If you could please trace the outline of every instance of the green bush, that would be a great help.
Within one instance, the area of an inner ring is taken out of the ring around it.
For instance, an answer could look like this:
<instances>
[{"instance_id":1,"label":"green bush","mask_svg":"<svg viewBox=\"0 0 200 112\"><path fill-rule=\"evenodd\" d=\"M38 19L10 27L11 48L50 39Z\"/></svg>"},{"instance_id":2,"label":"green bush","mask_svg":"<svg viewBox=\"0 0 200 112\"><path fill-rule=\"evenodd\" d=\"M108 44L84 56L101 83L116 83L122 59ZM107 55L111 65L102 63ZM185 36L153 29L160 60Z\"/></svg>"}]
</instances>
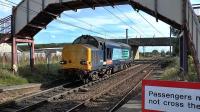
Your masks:
<instances>
[{"instance_id":1,"label":"green bush","mask_svg":"<svg viewBox=\"0 0 200 112\"><path fill-rule=\"evenodd\" d=\"M0 85L11 85L24 84L29 82L24 78L18 75L13 75L13 73L8 70L4 69L0 69Z\"/></svg>"},{"instance_id":2,"label":"green bush","mask_svg":"<svg viewBox=\"0 0 200 112\"><path fill-rule=\"evenodd\" d=\"M173 57L175 58L169 58L164 61L163 67L166 67L164 71L162 79L167 80L179 80L180 79L179 72L179 62L177 61L179 61L178 57Z\"/></svg>"},{"instance_id":3,"label":"green bush","mask_svg":"<svg viewBox=\"0 0 200 112\"><path fill-rule=\"evenodd\" d=\"M198 81L198 77L197 79L198 76L195 69L195 65L194 65L192 56L188 56L188 66L189 64L188 69L188 73L186 77L186 81L187 80L191 82L195 82Z\"/></svg>"},{"instance_id":4,"label":"green bush","mask_svg":"<svg viewBox=\"0 0 200 112\"><path fill-rule=\"evenodd\" d=\"M167 61L170 62L168 66L164 72L163 75L163 79L168 80L186 80L190 82L194 82L198 81L197 77L198 77L195 69L195 65L194 65L192 56L188 56L188 74L180 74L179 69L179 60L178 58L168 59L172 61Z\"/></svg>"},{"instance_id":5,"label":"green bush","mask_svg":"<svg viewBox=\"0 0 200 112\"><path fill-rule=\"evenodd\" d=\"M58 77L59 75L57 72L59 68L59 65L57 64L50 64L49 66L49 70L46 64L39 64L35 65L35 67L32 71L31 68L28 66L23 66L19 67L18 74L23 77L27 79L29 81L27 82L35 83L39 82L40 83L44 83L48 82L52 80L55 80L55 77Z\"/></svg>"},{"instance_id":6,"label":"green bush","mask_svg":"<svg viewBox=\"0 0 200 112\"><path fill-rule=\"evenodd\" d=\"M164 71L162 79L169 80L175 80L179 79L178 72L179 74L179 69L175 68L168 68Z\"/></svg>"},{"instance_id":7,"label":"green bush","mask_svg":"<svg viewBox=\"0 0 200 112\"><path fill-rule=\"evenodd\" d=\"M49 65L49 70L47 66L47 65L42 63L40 64L36 64L33 70L31 70L30 66L24 63L25 64L20 64L20 66L18 68L18 72L17 74L13 74L10 70L6 69L0 69L0 85L13 85L29 83L46 83L54 80L60 77L60 76L57 72L60 67L58 63L50 64Z\"/></svg>"}]
</instances>

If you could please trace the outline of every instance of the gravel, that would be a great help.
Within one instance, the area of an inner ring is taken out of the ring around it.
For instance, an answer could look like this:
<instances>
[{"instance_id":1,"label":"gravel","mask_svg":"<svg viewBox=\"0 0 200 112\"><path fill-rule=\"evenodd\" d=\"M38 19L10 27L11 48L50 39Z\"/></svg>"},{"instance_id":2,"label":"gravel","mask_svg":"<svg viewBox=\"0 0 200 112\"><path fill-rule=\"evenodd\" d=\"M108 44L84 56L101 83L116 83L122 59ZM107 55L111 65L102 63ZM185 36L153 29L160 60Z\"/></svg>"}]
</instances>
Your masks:
<instances>
[{"instance_id":1,"label":"gravel","mask_svg":"<svg viewBox=\"0 0 200 112\"><path fill-rule=\"evenodd\" d=\"M70 109L78 104L79 104L88 99L91 98L97 94L101 92L112 85L117 83L123 79L124 79L129 76L132 75L134 76L136 72L140 71L143 67L148 65L149 64L145 64L143 65L138 65L136 68L132 67L124 71L119 72L113 77L96 84L92 86L90 86L85 89L89 90L85 92L78 92L80 91L70 94L66 95L60 99L53 100L41 107L33 111L34 112L57 112L57 110L60 110L58 111L63 112L69 109ZM121 90L117 88L116 87L117 91L121 91ZM124 88L126 88L127 85L123 87ZM135 80L139 80L137 79L132 79ZM120 96L119 94L118 98Z\"/></svg>"}]
</instances>

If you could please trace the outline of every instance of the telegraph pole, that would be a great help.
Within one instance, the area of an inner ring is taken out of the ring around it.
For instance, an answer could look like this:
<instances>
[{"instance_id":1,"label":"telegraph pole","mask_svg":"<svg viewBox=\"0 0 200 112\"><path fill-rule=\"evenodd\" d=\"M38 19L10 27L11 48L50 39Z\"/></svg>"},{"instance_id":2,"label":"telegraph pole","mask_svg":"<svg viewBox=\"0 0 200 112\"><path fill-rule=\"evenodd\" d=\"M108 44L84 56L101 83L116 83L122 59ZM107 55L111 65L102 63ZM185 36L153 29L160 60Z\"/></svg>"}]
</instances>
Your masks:
<instances>
[{"instance_id":1,"label":"telegraph pole","mask_svg":"<svg viewBox=\"0 0 200 112\"><path fill-rule=\"evenodd\" d=\"M128 29L126 29L126 42L128 45Z\"/></svg>"}]
</instances>

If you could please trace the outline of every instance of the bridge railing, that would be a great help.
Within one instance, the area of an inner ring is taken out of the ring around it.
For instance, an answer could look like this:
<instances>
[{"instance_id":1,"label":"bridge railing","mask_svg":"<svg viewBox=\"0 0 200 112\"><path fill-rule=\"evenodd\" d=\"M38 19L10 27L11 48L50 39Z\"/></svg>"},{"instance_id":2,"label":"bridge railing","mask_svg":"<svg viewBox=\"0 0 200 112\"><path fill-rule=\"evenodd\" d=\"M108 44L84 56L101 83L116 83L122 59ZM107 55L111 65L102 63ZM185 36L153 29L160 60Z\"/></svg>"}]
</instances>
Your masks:
<instances>
[{"instance_id":1,"label":"bridge railing","mask_svg":"<svg viewBox=\"0 0 200 112\"><path fill-rule=\"evenodd\" d=\"M10 34L11 32L11 16L11 15L4 18L0 19L0 34L3 35Z\"/></svg>"},{"instance_id":2,"label":"bridge railing","mask_svg":"<svg viewBox=\"0 0 200 112\"><path fill-rule=\"evenodd\" d=\"M21 1L13 11L13 15L15 20L14 30L14 34L18 34L22 29L28 25L29 26L33 26L35 25L30 23L34 20L34 18L37 16L41 13L43 12L43 11L48 5L53 4L57 4L62 0L25 0ZM37 20L37 22L35 23L37 23L41 20ZM72 1L70 0L64 0L67 1ZM51 16L49 15L47 14L47 16Z\"/></svg>"}]
</instances>

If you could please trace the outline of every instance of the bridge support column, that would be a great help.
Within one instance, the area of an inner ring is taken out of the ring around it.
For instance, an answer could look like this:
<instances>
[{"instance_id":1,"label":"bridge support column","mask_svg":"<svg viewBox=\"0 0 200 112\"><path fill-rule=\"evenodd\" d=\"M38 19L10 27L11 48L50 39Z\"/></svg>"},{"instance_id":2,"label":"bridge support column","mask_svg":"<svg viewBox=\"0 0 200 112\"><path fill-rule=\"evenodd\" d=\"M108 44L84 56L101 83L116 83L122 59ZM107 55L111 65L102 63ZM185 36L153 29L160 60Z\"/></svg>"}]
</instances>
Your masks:
<instances>
[{"instance_id":1,"label":"bridge support column","mask_svg":"<svg viewBox=\"0 0 200 112\"><path fill-rule=\"evenodd\" d=\"M34 53L35 55L34 50L34 42L33 40L30 46L30 65L31 69L34 68L35 58L35 57Z\"/></svg>"},{"instance_id":2,"label":"bridge support column","mask_svg":"<svg viewBox=\"0 0 200 112\"><path fill-rule=\"evenodd\" d=\"M187 14L186 16L187 11L186 13L187 0L183 0L183 2L182 7L183 5L182 14L183 12L182 17L182 24L183 22L182 27L183 36L182 34L180 38L180 42L179 46L180 44L179 50L180 48L180 66L182 70L180 71L183 71L184 75L186 75L188 72L188 40L189 36L188 38L187 25L187 20L186 18ZM183 81L184 79L185 76L183 76Z\"/></svg>"},{"instance_id":3,"label":"bridge support column","mask_svg":"<svg viewBox=\"0 0 200 112\"><path fill-rule=\"evenodd\" d=\"M18 69L17 62L17 55L18 57L17 52L17 43L28 43L28 44L30 48L30 65L31 71L33 69L35 60L34 51L34 40L30 39L19 39L13 38L12 45L12 68L14 73L16 73Z\"/></svg>"},{"instance_id":4,"label":"bridge support column","mask_svg":"<svg viewBox=\"0 0 200 112\"><path fill-rule=\"evenodd\" d=\"M132 46L133 54L133 59L139 59L139 46Z\"/></svg>"},{"instance_id":5,"label":"bridge support column","mask_svg":"<svg viewBox=\"0 0 200 112\"><path fill-rule=\"evenodd\" d=\"M13 37L12 44L12 66L11 64L13 72L16 73L18 71L17 62L17 44L16 39L17 38Z\"/></svg>"},{"instance_id":6,"label":"bridge support column","mask_svg":"<svg viewBox=\"0 0 200 112\"><path fill-rule=\"evenodd\" d=\"M188 62L187 55L188 57L187 50L187 44L185 38L182 36L180 39L180 66L183 72L186 73L188 72Z\"/></svg>"}]
</instances>

